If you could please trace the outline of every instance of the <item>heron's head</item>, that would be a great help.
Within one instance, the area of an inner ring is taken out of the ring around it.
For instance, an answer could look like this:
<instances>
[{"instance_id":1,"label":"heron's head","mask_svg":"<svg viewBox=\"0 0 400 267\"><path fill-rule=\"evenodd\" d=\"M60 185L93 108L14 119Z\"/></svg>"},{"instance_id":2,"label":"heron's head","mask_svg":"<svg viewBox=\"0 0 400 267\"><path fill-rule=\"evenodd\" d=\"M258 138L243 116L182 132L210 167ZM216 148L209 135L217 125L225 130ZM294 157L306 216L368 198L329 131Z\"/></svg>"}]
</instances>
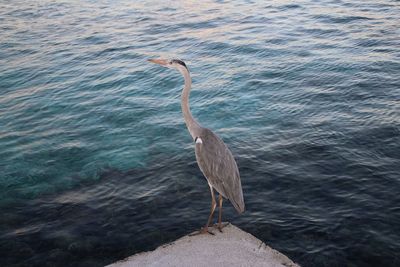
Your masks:
<instances>
[{"instance_id":1,"label":"heron's head","mask_svg":"<svg viewBox=\"0 0 400 267\"><path fill-rule=\"evenodd\" d=\"M188 69L185 63L182 61L178 59L149 59L150 62L158 64L165 67L170 68L176 69L180 71L183 69L181 68L188 70Z\"/></svg>"}]
</instances>

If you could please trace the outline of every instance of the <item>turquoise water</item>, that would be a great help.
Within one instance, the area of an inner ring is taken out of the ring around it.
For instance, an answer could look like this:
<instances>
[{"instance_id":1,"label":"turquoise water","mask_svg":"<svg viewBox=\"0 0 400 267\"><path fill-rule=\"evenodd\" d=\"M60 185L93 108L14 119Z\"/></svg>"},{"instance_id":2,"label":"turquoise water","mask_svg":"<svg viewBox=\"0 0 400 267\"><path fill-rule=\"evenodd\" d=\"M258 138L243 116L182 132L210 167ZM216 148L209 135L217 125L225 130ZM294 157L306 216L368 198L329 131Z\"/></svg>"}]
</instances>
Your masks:
<instances>
[{"instance_id":1,"label":"turquoise water","mask_svg":"<svg viewBox=\"0 0 400 267\"><path fill-rule=\"evenodd\" d=\"M162 57L183 59L190 68L194 84L191 96L192 113L202 125L212 129L222 137L234 153L241 173L247 211L240 217L226 201L224 218L255 235L304 266L400 266L400 205L400 7L398 1L351 1L269 1L204 2L187 1L183 3L150 1L142 4L129 1L1 1L0 6L0 213L0 266L102 266L137 252L152 249L201 227L207 219L210 201L208 187L195 162L193 143L185 127L180 109L180 91L184 81L178 72L149 64L146 59Z\"/></svg>"}]
</instances>

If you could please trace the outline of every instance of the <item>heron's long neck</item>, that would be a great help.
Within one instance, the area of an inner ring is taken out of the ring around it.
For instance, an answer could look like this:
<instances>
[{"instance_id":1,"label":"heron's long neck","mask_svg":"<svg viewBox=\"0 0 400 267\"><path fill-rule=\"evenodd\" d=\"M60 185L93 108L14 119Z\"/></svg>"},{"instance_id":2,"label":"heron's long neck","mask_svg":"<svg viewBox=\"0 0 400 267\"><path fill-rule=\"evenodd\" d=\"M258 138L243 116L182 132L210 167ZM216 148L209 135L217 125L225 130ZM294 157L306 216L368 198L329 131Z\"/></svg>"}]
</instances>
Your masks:
<instances>
[{"instance_id":1,"label":"heron's long neck","mask_svg":"<svg viewBox=\"0 0 400 267\"><path fill-rule=\"evenodd\" d=\"M189 72L186 68L184 68L180 70L180 71L184 77L184 82L185 82L181 97L181 106L185 122L188 129L193 139L195 139L198 135L199 137L199 132L201 127L198 122L194 119L191 113L189 105L189 98L191 87L191 78Z\"/></svg>"}]
</instances>

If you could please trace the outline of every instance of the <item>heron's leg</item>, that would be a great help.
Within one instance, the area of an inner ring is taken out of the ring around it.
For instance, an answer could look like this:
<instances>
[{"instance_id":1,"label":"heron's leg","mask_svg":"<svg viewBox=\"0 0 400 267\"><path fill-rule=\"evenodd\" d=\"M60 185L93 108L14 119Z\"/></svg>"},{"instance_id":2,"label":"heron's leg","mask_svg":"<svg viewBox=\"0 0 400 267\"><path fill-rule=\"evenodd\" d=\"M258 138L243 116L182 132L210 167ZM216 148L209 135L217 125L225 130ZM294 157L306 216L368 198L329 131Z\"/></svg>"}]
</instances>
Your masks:
<instances>
[{"instance_id":1,"label":"heron's leg","mask_svg":"<svg viewBox=\"0 0 400 267\"><path fill-rule=\"evenodd\" d=\"M204 233L211 233L209 232L208 231L208 226L210 225L216 206L216 202L215 198L214 191L211 185L209 185L212 199L211 205L210 214L208 218L207 222L205 226L202 230L201 232Z\"/></svg>"},{"instance_id":2,"label":"heron's leg","mask_svg":"<svg viewBox=\"0 0 400 267\"><path fill-rule=\"evenodd\" d=\"M222 232L222 228L223 228L229 224L229 223L222 224L222 205L223 199L222 195L219 195L219 200L218 198L219 206L219 212L218 221L218 225L217 227L220 232Z\"/></svg>"},{"instance_id":3,"label":"heron's leg","mask_svg":"<svg viewBox=\"0 0 400 267\"><path fill-rule=\"evenodd\" d=\"M222 205L223 199L220 193L219 196L219 200L218 198L219 205L219 209L218 224L218 228L221 233L222 231L221 223L222 217Z\"/></svg>"},{"instance_id":4,"label":"heron's leg","mask_svg":"<svg viewBox=\"0 0 400 267\"><path fill-rule=\"evenodd\" d=\"M214 211L215 211L216 206L216 202L214 192L212 186L209 184L212 200L211 205L210 214L208 218L207 224L198 232L196 232L188 235L190 236L194 236L200 234L204 234L208 233L212 235L214 235L215 234L209 231L208 230L209 225L212 219Z\"/></svg>"}]
</instances>

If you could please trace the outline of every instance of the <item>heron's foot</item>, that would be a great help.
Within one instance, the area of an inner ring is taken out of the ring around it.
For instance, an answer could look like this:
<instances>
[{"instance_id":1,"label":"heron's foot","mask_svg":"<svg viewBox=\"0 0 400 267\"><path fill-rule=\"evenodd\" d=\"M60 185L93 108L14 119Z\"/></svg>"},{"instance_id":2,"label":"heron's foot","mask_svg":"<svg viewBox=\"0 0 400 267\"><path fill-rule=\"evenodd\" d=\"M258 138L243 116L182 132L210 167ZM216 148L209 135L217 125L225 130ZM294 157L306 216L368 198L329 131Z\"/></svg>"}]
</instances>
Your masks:
<instances>
[{"instance_id":1,"label":"heron's foot","mask_svg":"<svg viewBox=\"0 0 400 267\"><path fill-rule=\"evenodd\" d=\"M226 222L222 223L218 223L214 224L214 228L215 227L222 233L223 233L222 228L227 227L225 226L229 225L229 222Z\"/></svg>"},{"instance_id":2,"label":"heron's foot","mask_svg":"<svg viewBox=\"0 0 400 267\"><path fill-rule=\"evenodd\" d=\"M199 231L189 234L189 236L194 236L202 234L207 234L214 235L214 233L212 233L212 232L208 230L208 227L204 227L199 230Z\"/></svg>"}]
</instances>

